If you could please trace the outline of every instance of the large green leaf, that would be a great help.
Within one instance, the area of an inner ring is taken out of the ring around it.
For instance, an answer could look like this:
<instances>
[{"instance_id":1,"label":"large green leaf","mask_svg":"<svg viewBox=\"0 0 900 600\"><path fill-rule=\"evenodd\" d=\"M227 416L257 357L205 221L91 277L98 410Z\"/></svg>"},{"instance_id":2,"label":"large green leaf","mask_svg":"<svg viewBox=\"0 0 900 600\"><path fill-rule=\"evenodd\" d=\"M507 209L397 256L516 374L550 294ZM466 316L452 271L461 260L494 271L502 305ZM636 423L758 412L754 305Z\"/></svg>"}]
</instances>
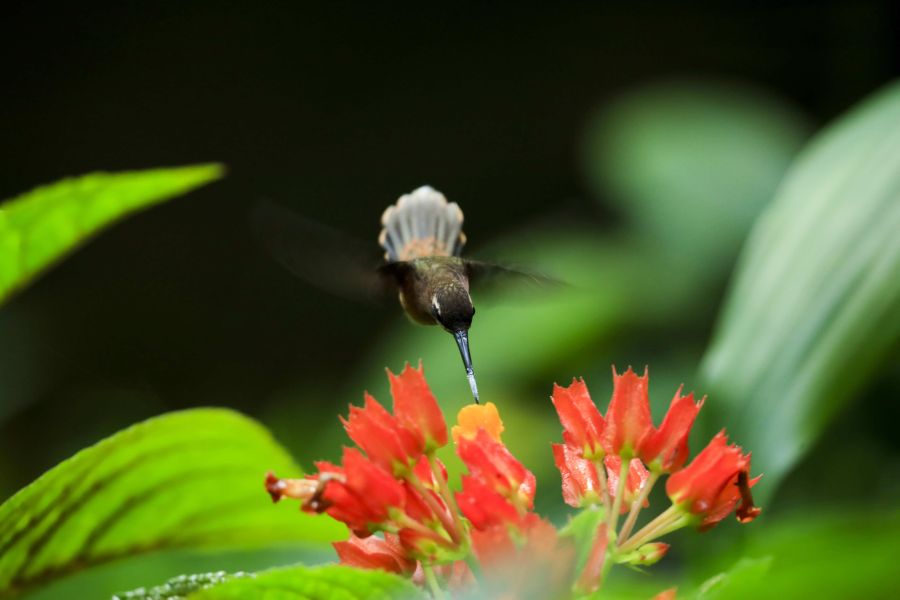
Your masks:
<instances>
[{"instance_id":1,"label":"large green leaf","mask_svg":"<svg viewBox=\"0 0 900 600\"><path fill-rule=\"evenodd\" d=\"M111 600L180 600L194 592L222 584L233 579L253 576L242 572L232 574L224 571L213 572L188 575L182 575L171 578L164 583L150 588L138 588L134 590L114 594Z\"/></svg>"},{"instance_id":2,"label":"large green leaf","mask_svg":"<svg viewBox=\"0 0 900 600\"><path fill-rule=\"evenodd\" d=\"M409 581L398 576L380 571L366 571L340 566L313 567L295 567L272 570L258 574L254 577L236 579L190 594L188 600L223 600L253 598L268 598L284 600L403 600L425 599L425 595Z\"/></svg>"},{"instance_id":3,"label":"large green leaf","mask_svg":"<svg viewBox=\"0 0 900 600\"><path fill-rule=\"evenodd\" d=\"M261 425L237 413L226 409L197 409L172 413L135 425L81 452L57 466L0 506L0 597L8 596L70 572L130 555L177 547L221 547L295 540L323 541L338 538L344 529L328 519L303 515L287 504L272 506L261 485L267 468L285 475L299 474L299 468Z\"/></svg>"},{"instance_id":4,"label":"large green leaf","mask_svg":"<svg viewBox=\"0 0 900 600\"><path fill-rule=\"evenodd\" d=\"M128 213L163 201L222 177L223 168L215 163L194 166L116 173L95 173L66 180L40 187L0 204L0 302L87 238Z\"/></svg>"},{"instance_id":5,"label":"large green leaf","mask_svg":"<svg viewBox=\"0 0 900 600\"><path fill-rule=\"evenodd\" d=\"M885 354L900 336L900 89L896 83L865 102L814 139L792 167L775 200L756 225L746 247L717 332L702 366L714 402L707 403L711 410L721 408L734 439L753 452L756 469L766 474L765 483L758 486L762 497L774 490L776 482L791 468L885 358Z\"/></svg>"}]
</instances>

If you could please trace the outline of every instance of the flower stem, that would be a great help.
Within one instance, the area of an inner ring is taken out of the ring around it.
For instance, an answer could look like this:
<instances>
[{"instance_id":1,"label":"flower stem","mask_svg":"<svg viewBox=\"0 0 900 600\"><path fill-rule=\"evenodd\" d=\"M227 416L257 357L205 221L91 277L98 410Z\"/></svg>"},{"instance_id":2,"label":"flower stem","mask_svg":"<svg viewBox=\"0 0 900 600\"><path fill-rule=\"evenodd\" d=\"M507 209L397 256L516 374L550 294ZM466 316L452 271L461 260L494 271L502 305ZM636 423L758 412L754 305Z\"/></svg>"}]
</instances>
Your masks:
<instances>
[{"instance_id":1,"label":"flower stem","mask_svg":"<svg viewBox=\"0 0 900 600\"><path fill-rule=\"evenodd\" d=\"M470 548L464 559L472 574L476 582L481 582L483 579L483 571L480 563L478 559Z\"/></svg>"},{"instance_id":2,"label":"flower stem","mask_svg":"<svg viewBox=\"0 0 900 600\"><path fill-rule=\"evenodd\" d=\"M623 554L631 551L652 540L660 537L687 525L692 522L692 516L682 508L674 504L658 516L619 546L619 553Z\"/></svg>"},{"instance_id":3,"label":"flower stem","mask_svg":"<svg viewBox=\"0 0 900 600\"><path fill-rule=\"evenodd\" d=\"M594 466L597 473L602 503L608 515L611 510L605 464L603 458L601 458L593 461Z\"/></svg>"},{"instance_id":4,"label":"flower stem","mask_svg":"<svg viewBox=\"0 0 900 600\"><path fill-rule=\"evenodd\" d=\"M461 520L459 509L451 490L450 490L448 482L442 475L437 465L434 453L432 452L427 455L430 467L435 481L437 481L440 495L448 508L455 528L462 535L466 530Z\"/></svg>"},{"instance_id":5,"label":"flower stem","mask_svg":"<svg viewBox=\"0 0 900 600\"><path fill-rule=\"evenodd\" d=\"M613 502L613 506L609 516L608 529L611 540L615 538L615 534L618 518L622 503L630 467L630 461L623 458L621 464L618 483L616 493Z\"/></svg>"},{"instance_id":6,"label":"flower stem","mask_svg":"<svg viewBox=\"0 0 900 600\"><path fill-rule=\"evenodd\" d=\"M400 519L395 519L394 522L398 530L403 528L412 530L441 546L450 549L455 548L456 544L446 536L439 533L433 530L413 519L406 514L402 514Z\"/></svg>"},{"instance_id":7,"label":"flower stem","mask_svg":"<svg viewBox=\"0 0 900 600\"><path fill-rule=\"evenodd\" d=\"M424 564L422 564L422 567L425 578L431 592L432 597L436 600L443 600L445 597L444 593L439 584L436 577L432 566Z\"/></svg>"},{"instance_id":8,"label":"flower stem","mask_svg":"<svg viewBox=\"0 0 900 600\"><path fill-rule=\"evenodd\" d=\"M437 517L452 540L455 544L459 544L462 538L461 534L452 518L447 513L446 509L440 505L414 472L410 472L406 479L410 484L419 494L423 500Z\"/></svg>"},{"instance_id":9,"label":"flower stem","mask_svg":"<svg viewBox=\"0 0 900 600\"><path fill-rule=\"evenodd\" d=\"M617 538L622 542L627 539L633 528L644 503L648 497L651 490L654 485L659 478L659 474L651 472L643 487L640 492L639 496L633 501L629 514Z\"/></svg>"}]
</instances>

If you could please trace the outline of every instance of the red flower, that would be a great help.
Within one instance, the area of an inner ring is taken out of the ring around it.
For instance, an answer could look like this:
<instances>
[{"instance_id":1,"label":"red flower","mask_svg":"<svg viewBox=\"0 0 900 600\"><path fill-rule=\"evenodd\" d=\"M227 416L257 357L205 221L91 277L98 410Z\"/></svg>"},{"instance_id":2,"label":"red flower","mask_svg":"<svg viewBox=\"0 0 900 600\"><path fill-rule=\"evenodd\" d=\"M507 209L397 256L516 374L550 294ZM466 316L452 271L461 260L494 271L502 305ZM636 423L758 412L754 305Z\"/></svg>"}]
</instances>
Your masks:
<instances>
[{"instance_id":1,"label":"red flower","mask_svg":"<svg viewBox=\"0 0 900 600\"><path fill-rule=\"evenodd\" d=\"M429 526L439 521L439 518L421 495L407 482L403 482L403 486L405 493L405 511L407 515L417 522L425 524ZM424 490L440 507L444 506L443 502L439 496L434 492L430 490Z\"/></svg>"},{"instance_id":2,"label":"red flower","mask_svg":"<svg viewBox=\"0 0 900 600\"><path fill-rule=\"evenodd\" d=\"M406 494L405 512L413 520L431 527L442 525L442 516L446 519L452 518L439 492L441 484L435 480L427 459L423 456L413 471L424 489L417 490L408 480L404 480L402 484ZM438 467L446 483L446 470L438 460ZM440 510L442 515L435 514L435 510ZM428 495L426 499L423 495Z\"/></svg>"},{"instance_id":3,"label":"red flower","mask_svg":"<svg viewBox=\"0 0 900 600\"><path fill-rule=\"evenodd\" d=\"M410 575L415 572L417 564L415 560L407 557L396 535L386 534L384 539L374 536L363 538L353 536L347 541L333 543L341 564L366 569L378 569L403 575Z\"/></svg>"},{"instance_id":4,"label":"red flower","mask_svg":"<svg viewBox=\"0 0 900 600\"><path fill-rule=\"evenodd\" d=\"M749 490L760 480L761 476L750 479L746 471L741 471L725 487L716 499L712 507L704 516L699 526L700 532L709 530L734 511L739 501L743 502L737 507L736 514L739 523L747 523L755 519L761 513L761 509L753 504L752 496Z\"/></svg>"},{"instance_id":5,"label":"red flower","mask_svg":"<svg viewBox=\"0 0 900 600\"><path fill-rule=\"evenodd\" d=\"M344 522L358 537L366 537L378 529L379 525L388 519L392 509L402 509L405 504L406 495L403 486L383 468L367 459L356 449L344 448L343 469L326 462L317 463L320 478L329 479L324 485L319 505L303 508L317 512L325 512L337 520Z\"/></svg>"},{"instance_id":6,"label":"red flower","mask_svg":"<svg viewBox=\"0 0 900 600\"><path fill-rule=\"evenodd\" d=\"M566 444L553 444L552 449L556 465L561 474L563 498L568 505L578 508L591 504L599 504L601 500L601 490L595 465L590 461L581 457L580 453L574 448Z\"/></svg>"},{"instance_id":7,"label":"red flower","mask_svg":"<svg viewBox=\"0 0 900 600\"><path fill-rule=\"evenodd\" d=\"M471 476L478 479L512 502L516 506L521 506L527 509L532 508L536 484L534 475L517 460L503 444L494 440L488 432L480 428L473 440L462 436L458 441L457 452L468 468Z\"/></svg>"},{"instance_id":8,"label":"red flower","mask_svg":"<svg viewBox=\"0 0 900 600\"><path fill-rule=\"evenodd\" d=\"M365 394L365 408L351 406L348 419L340 418L349 436L366 454L371 460L393 473L402 473L421 456L424 450L424 443L423 439L407 429L379 403L370 394Z\"/></svg>"},{"instance_id":9,"label":"red flower","mask_svg":"<svg viewBox=\"0 0 900 600\"><path fill-rule=\"evenodd\" d=\"M609 408L606 415L605 446L607 452L627 458L636 456L639 442L652 427L648 394L648 374L646 368L643 376L638 377L630 367L622 375L618 375L613 367L614 388Z\"/></svg>"},{"instance_id":10,"label":"red flower","mask_svg":"<svg viewBox=\"0 0 900 600\"><path fill-rule=\"evenodd\" d=\"M422 438L425 452L430 452L447 444L448 439L447 428L442 412L424 377L421 362L417 370L407 364L399 377L388 370L395 416L404 427Z\"/></svg>"},{"instance_id":11,"label":"red flower","mask_svg":"<svg viewBox=\"0 0 900 600\"><path fill-rule=\"evenodd\" d=\"M620 512L624 513L629 510L632 503L646 483L649 473L639 459L632 459L629 463L629 470L625 485L625 492L621 504ZM607 475L609 498L614 499L617 492L622 459L618 456L610 455L604 459ZM649 502L645 500L644 507L648 506Z\"/></svg>"},{"instance_id":12,"label":"red flower","mask_svg":"<svg viewBox=\"0 0 900 600\"><path fill-rule=\"evenodd\" d=\"M758 516L760 510L753 505L749 489L758 479L749 480L750 454L743 455L740 446L728 445L725 433L720 431L710 442L704 450L699 453L689 465L669 477L666 487L667 493L674 504L683 506L685 510L698 517L700 530L706 530L714 526L732 511L741 499L743 504L737 509L740 522L748 522Z\"/></svg>"},{"instance_id":13,"label":"red flower","mask_svg":"<svg viewBox=\"0 0 900 600\"><path fill-rule=\"evenodd\" d=\"M567 389L555 384L553 389L552 400L564 429L563 437L566 443L580 450L586 459L599 459L605 455L602 440L606 424L598 409L591 399L583 379L574 379Z\"/></svg>"},{"instance_id":14,"label":"red flower","mask_svg":"<svg viewBox=\"0 0 900 600\"><path fill-rule=\"evenodd\" d=\"M550 553L555 545L557 540L556 529L549 523L534 513L530 513L518 523L515 535L511 535L508 527L501 525L497 525L481 530L474 530L472 534L473 546L480 563L485 568L491 568L504 565L509 561L513 561L519 549L529 545L533 549L541 549L546 553Z\"/></svg>"},{"instance_id":15,"label":"red flower","mask_svg":"<svg viewBox=\"0 0 900 600\"><path fill-rule=\"evenodd\" d=\"M480 479L472 476L462 476L462 491L457 493L456 497L460 511L471 523L475 529L483 531L495 526L500 526L504 528L509 525L518 526L521 518L519 511L508 499Z\"/></svg>"},{"instance_id":16,"label":"red flower","mask_svg":"<svg viewBox=\"0 0 900 600\"><path fill-rule=\"evenodd\" d=\"M435 477L435 473L431 470L431 465L427 457L422 456L414 468L413 473L428 489L437 490L443 484L447 482L448 478L447 470L443 462L436 458L433 459L437 468L438 476L441 478L439 482Z\"/></svg>"},{"instance_id":17,"label":"red flower","mask_svg":"<svg viewBox=\"0 0 900 600\"><path fill-rule=\"evenodd\" d=\"M681 468L688 458L688 436L695 419L705 400L701 399L699 403L694 403L692 392L686 396L681 396L681 387L674 397L659 429L652 427L639 444L638 454L651 470L657 473L671 473Z\"/></svg>"},{"instance_id":18,"label":"red flower","mask_svg":"<svg viewBox=\"0 0 900 600\"><path fill-rule=\"evenodd\" d=\"M456 549L455 544L432 529L424 528L404 528L399 530L398 535L400 543L410 557L431 563L439 561L441 556L445 556L447 549L455 553Z\"/></svg>"}]
</instances>

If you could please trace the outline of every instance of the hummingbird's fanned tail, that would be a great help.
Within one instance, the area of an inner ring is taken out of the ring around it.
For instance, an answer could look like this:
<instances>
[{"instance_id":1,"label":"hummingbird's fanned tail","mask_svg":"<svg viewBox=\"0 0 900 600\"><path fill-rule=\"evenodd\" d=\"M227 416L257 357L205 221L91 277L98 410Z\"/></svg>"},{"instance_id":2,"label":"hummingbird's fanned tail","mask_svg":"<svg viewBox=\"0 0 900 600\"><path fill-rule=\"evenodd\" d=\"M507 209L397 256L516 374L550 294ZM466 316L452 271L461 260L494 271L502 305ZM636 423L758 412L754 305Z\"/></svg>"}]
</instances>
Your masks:
<instances>
[{"instance_id":1,"label":"hummingbird's fanned tail","mask_svg":"<svg viewBox=\"0 0 900 600\"><path fill-rule=\"evenodd\" d=\"M428 256L458 256L465 242L465 236L462 230L463 214L457 203L449 203L441 193L428 186L423 186L408 194L401 196L396 204L388 207L381 217L383 228L379 236L379 243L385 250L385 259L390 262L405 261Z\"/></svg>"}]
</instances>

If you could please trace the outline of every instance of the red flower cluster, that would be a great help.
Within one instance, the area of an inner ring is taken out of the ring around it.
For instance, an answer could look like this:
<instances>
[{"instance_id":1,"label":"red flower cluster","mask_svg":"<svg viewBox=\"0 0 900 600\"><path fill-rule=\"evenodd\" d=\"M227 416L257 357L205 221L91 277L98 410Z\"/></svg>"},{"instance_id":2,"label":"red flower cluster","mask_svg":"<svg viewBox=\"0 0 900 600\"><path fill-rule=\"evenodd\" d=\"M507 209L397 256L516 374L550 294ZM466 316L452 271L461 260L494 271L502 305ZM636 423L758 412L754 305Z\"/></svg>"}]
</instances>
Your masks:
<instances>
[{"instance_id":1,"label":"red flower cluster","mask_svg":"<svg viewBox=\"0 0 900 600\"><path fill-rule=\"evenodd\" d=\"M364 408L351 406L347 419L341 419L346 431L360 449L345 448L341 465L317 462L318 473L299 480L280 479L269 473L265 485L275 501L287 496L301 500L303 511L325 513L346 524L353 534L348 541L334 544L342 563L365 568L375 568L412 576L417 580L441 579L450 586L470 584L474 576L466 557L473 554L478 569L500 574L512 560L538 561L542 568L554 563L567 566L569 560L560 561L555 527L532 512L536 484L534 475L511 454L499 438L503 425L494 404L468 406L462 410L454 434L458 454L469 471L462 478L462 490L454 495L450 490L446 470L434 452L448 443L447 428L439 407L420 370L407 366L399 376L389 373L394 404L393 415L367 393Z\"/></svg>"},{"instance_id":2,"label":"red flower cluster","mask_svg":"<svg viewBox=\"0 0 900 600\"><path fill-rule=\"evenodd\" d=\"M703 531L714 526L737 508L738 520L745 524L761 513L753 504L749 489L758 479L749 479L750 455L744 455L739 447L728 444L723 431L687 466L689 432L704 401L695 404L693 394L683 396L679 388L660 427L654 427L650 412L647 371L640 377L629 368L621 376L613 369L613 393L606 415L602 415L593 402L583 381L575 379L568 388L555 386L552 398L562 424L565 444L553 446L555 461L561 474L564 501L574 507L602 506L608 511L608 519L594 546L603 549L603 555L617 562L644 564L660 559L668 545L647 543L684 525L695 524ZM629 538L640 510L646 505L651 486L662 474L671 474L666 487L673 506ZM588 592L597 589L604 573L594 565L594 577L583 575L578 584ZM628 512L629 516L620 530L616 531L617 515Z\"/></svg>"},{"instance_id":3,"label":"red flower cluster","mask_svg":"<svg viewBox=\"0 0 900 600\"><path fill-rule=\"evenodd\" d=\"M552 398L563 426L564 444L553 444L553 456L562 476L563 499L569 505L597 512L602 518L573 584L574 544L533 511L536 483L534 476L499 439L504 428L494 404L463 407L452 430L457 454L467 469L458 492L450 491L447 471L434 453L449 442L446 422L420 368L406 367L399 376L389 373L394 410L389 412L367 393L363 407L350 406L348 417L340 419L357 448L345 448L340 465L317 462L317 473L302 479L280 479L269 473L265 485L275 502L285 496L301 500L303 511L326 514L346 524L352 533L349 540L333 544L343 565L392 571L429 586L437 597L442 586L457 589L477 583L483 594L500 593L507 597L560 597L573 590L579 593L596 591L612 564L650 565L665 554L669 546L654 539L690 523L708 530L736 508L739 521L746 522L759 515L748 490L758 479L749 479L750 458L720 434L686 467L688 433L703 403L677 392L659 429L652 425L648 395L648 375L638 376L630 369L620 375L613 370L614 390L605 416L596 408L583 381L575 380L567 389L555 385ZM672 474L665 487L674 505L631 536L631 531L655 481L663 474ZM621 529L617 528L618 516L629 513Z\"/></svg>"}]
</instances>

